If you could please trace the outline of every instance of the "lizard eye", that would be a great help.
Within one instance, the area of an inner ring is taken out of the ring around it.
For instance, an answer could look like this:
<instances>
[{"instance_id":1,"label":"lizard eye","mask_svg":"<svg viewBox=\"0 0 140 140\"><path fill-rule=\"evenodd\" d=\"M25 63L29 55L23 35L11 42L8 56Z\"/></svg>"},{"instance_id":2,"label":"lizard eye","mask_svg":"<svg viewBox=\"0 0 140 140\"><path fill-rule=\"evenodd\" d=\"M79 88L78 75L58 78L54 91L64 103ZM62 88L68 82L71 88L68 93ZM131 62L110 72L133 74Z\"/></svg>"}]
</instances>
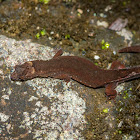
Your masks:
<instances>
[{"instance_id":1,"label":"lizard eye","mask_svg":"<svg viewBox=\"0 0 140 140\"><path fill-rule=\"evenodd\" d=\"M26 68L19 67L21 66L17 66L16 65L15 70L18 75L22 74L25 69Z\"/></svg>"},{"instance_id":2,"label":"lizard eye","mask_svg":"<svg viewBox=\"0 0 140 140\"><path fill-rule=\"evenodd\" d=\"M34 74L35 74L35 69L32 67L30 66L25 69L20 77L21 80L25 80L32 79Z\"/></svg>"}]
</instances>

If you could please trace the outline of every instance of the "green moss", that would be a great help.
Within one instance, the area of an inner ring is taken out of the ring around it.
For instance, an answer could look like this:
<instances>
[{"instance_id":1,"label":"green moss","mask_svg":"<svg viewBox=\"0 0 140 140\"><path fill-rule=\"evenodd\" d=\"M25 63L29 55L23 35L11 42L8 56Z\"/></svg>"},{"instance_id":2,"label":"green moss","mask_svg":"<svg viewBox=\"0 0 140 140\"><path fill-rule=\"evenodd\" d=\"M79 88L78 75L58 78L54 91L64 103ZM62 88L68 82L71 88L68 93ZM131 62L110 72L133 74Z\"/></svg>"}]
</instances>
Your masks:
<instances>
[{"instance_id":1,"label":"green moss","mask_svg":"<svg viewBox=\"0 0 140 140\"><path fill-rule=\"evenodd\" d=\"M122 134L122 131L120 130L117 132L120 134Z\"/></svg>"},{"instance_id":2,"label":"green moss","mask_svg":"<svg viewBox=\"0 0 140 140\"><path fill-rule=\"evenodd\" d=\"M127 3L124 1L123 2L123 6L126 6Z\"/></svg>"},{"instance_id":3,"label":"green moss","mask_svg":"<svg viewBox=\"0 0 140 140\"><path fill-rule=\"evenodd\" d=\"M132 91L132 88L129 88L130 91Z\"/></svg>"},{"instance_id":4,"label":"green moss","mask_svg":"<svg viewBox=\"0 0 140 140\"><path fill-rule=\"evenodd\" d=\"M34 36L38 39L40 38L40 33L38 33Z\"/></svg>"},{"instance_id":5,"label":"green moss","mask_svg":"<svg viewBox=\"0 0 140 140\"><path fill-rule=\"evenodd\" d=\"M109 110L110 109L107 108L103 109L104 114L105 113L108 113Z\"/></svg>"},{"instance_id":6,"label":"green moss","mask_svg":"<svg viewBox=\"0 0 140 140\"><path fill-rule=\"evenodd\" d=\"M34 36L38 39L40 39L41 36L45 36L46 35L46 31L47 30L43 29Z\"/></svg>"},{"instance_id":7,"label":"green moss","mask_svg":"<svg viewBox=\"0 0 140 140\"><path fill-rule=\"evenodd\" d=\"M104 38L101 42L102 47L101 47L104 51L104 49L108 49L110 45L108 42L105 42Z\"/></svg>"},{"instance_id":8,"label":"green moss","mask_svg":"<svg viewBox=\"0 0 140 140\"><path fill-rule=\"evenodd\" d=\"M98 65L97 61L96 63L93 64Z\"/></svg>"},{"instance_id":9,"label":"green moss","mask_svg":"<svg viewBox=\"0 0 140 140\"><path fill-rule=\"evenodd\" d=\"M48 4L50 0L39 0L39 2L46 4Z\"/></svg>"},{"instance_id":10,"label":"green moss","mask_svg":"<svg viewBox=\"0 0 140 140\"><path fill-rule=\"evenodd\" d=\"M40 33L42 36L46 35L46 30L44 29L43 30L42 29Z\"/></svg>"},{"instance_id":11,"label":"green moss","mask_svg":"<svg viewBox=\"0 0 140 140\"><path fill-rule=\"evenodd\" d=\"M66 34L65 37L65 39L70 39L70 35L68 34Z\"/></svg>"}]
</instances>

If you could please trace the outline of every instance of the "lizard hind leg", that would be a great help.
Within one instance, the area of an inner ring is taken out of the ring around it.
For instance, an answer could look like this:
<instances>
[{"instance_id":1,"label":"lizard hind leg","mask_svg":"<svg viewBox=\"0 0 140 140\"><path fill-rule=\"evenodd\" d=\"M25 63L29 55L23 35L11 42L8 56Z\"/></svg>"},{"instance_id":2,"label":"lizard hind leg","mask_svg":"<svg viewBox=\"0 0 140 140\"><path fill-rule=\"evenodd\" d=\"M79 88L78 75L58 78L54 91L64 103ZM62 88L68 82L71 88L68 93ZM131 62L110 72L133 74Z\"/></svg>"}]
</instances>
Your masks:
<instances>
[{"instance_id":1,"label":"lizard hind leg","mask_svg":"<svg viewBox=\"0 0 140 140\"><path fill-rule=\"evenodd\" d=\"M112 82L114 83L107 84L105 88L105 92L108 98L110 99L114 99L116 97L117 93L117 91L115 89L117 85L117 83L116 82Z\"/></svg>"},{"instance_id":2,"label":"lizard hind leg","mask_svg":"<svg viewBox=\"0 0 140 140\"><path fill-rule=\"evenodd\" d=\"M121 69L125 68L125 66L122 62L115 60L117 61L113 61L111 65L111 68L109 68L114 70L115 69Z\"/></svg>"},{"instance_id":3,"label":"lizard hind leg","mask_svg":"<svg viewBox=\"0 0 140 140\"><path fill-rule=\"evenodd\" d=\"M106 95L110 98L108 99L114 99L116 96L117 95L117 91L115 89L117 85L117 83L115 82L111 83L110 83L106 85L105 90ZM125 65L119 61L114 61L112 64L110 69L121 69L125 68Z\"/></svg>"}]
</instances>

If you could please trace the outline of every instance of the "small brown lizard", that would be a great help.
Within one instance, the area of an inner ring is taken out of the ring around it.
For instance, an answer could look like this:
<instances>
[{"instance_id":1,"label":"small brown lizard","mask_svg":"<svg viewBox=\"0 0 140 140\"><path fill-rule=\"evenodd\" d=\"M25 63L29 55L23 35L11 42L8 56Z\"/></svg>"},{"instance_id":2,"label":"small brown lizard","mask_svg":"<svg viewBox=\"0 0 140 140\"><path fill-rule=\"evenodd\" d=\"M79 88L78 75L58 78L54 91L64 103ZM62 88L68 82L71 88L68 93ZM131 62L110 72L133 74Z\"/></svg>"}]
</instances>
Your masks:
<instances>
[{"instance_id":1,"label":"small brown lizard","mask_svg":"<svg viewBox=\"0 0 140 140\"><path fill-rule=\"evenodd\" d=\"M89 60L81 57L75 56L61 56L63 50L59 50L53 58L49 60L43 61L45 60L38 60L25 62L24 64L15 66L15 70L11 75L11 79L16 81L19 80L21 81L28 80L38 77L45 77L43 78L51 77L55 78L62 79L68 82L72 79L76 81L89 87L96 88L104 86L106 86L106 95L110 98L115 98L116 94L115 87L116 87L116 83L120 83L126 81L136 78L140 78L140 66L136 67L128 68L123 68L117 69L113 67L116 65L120 65L120 62L117 61L113 62L111 70L107 70L101 69L95 65Z\"/></svg>"}]
</instances>

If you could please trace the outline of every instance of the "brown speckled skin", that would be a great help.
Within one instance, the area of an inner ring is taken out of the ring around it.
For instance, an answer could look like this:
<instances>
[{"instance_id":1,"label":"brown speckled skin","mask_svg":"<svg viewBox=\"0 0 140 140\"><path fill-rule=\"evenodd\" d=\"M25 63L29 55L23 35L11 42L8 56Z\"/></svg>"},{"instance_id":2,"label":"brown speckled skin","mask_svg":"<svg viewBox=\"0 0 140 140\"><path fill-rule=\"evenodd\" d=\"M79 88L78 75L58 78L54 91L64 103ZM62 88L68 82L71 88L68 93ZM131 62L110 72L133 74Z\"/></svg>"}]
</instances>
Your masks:
<instances>
[{"instance_id":1,"label":"brown speckled skin","mask_svg":"<svg viewBox=\"0 0 140 140\"><path fill-rule=\"evenodd\" d=\"M120 50L119 49L119 53L140 53L140 45L136 46L126 47Z\"/></svg>"},{"instance_id":2,"label":"brown speckled skin","mask_svg":"<svg viewBox=\"0 0 140 140\"><path fill-rule=\"evenodd\" d=\"M139 77L140 77L140 67L136 67L123 69L111 70L105 70L101 69L93 64L92 62L84 58L83 58L76 56L57 56L53 58L45 61L41 60L30 61L25 63L21 65L17 65L15 68L15 73L14 71L11 75L11 79L14 80L27 80L32 79L38 77L51 77L61 79L65 79L63 80L68 81L71 79L73 79L87 86L95 88L99 87L104 86L109 83L116 82L121 82ZM109 92L108 95L109 97Z\"/></svg>"}]
</instances>

